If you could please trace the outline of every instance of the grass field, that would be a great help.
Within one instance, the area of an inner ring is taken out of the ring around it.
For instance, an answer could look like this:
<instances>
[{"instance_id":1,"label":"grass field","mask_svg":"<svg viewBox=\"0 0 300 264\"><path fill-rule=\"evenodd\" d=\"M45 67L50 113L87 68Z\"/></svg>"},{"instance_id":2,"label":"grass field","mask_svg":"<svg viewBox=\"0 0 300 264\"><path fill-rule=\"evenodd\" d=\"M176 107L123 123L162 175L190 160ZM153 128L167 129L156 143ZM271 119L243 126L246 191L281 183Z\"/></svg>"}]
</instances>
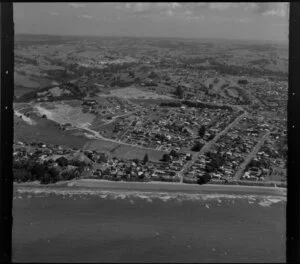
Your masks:
<instances>
[{"instance_id":1,"label":"grass field","mask_svg":"<svg viewBox=\"0 0 300 264\"><path fill-rule=\"evenodd\" d=\"M85 146L84 147L85 150L94 150L106 152L107 151L111 153L113 157L114 156L121 159L132 159L136 158L139 159L143 159L144 155L147 153L150 160L156 162L154 161L159 161L164 153L163 151L151 150L142 149L140 148L131 146L123 145L113 142L101 140L92 140L94 141L87 142Z\"/></svg>"},{"instance_id":2,"label":"grass field","mask_svg":"<svg viewBox=\"0 0 300 264\"><path fill-rule=\"evenodd\" d=\"M52 84L53 82L52 80L40 77L27 76L19 73L15 71L14 74L14 94L17 96L27 93L31 91L40 89L44 87Z\"/></svg>"},{"instance_id":3,"label":"grass field","mask_svg":"<svg viewBox=\"0 0 300 264\"><path fill-rule=\"evenodd\" d=\"M69 123L76 126L83 126L87 124L91 124L93 120L96 117L92 114L86 113L82 113L81 111L81 107L79 106L74 106L74 102L72 103L73 107L68 104L63 102L58 102L60 103L44 103L40 105L36 105L35 108L39 111L41 115L46 115L48 119L49 119L61 124Z\"/></svg>"},{"instance_id":4,"label":"grass field","mask_svg":"<svg viewBox=\"0 0 300 264\"><path fill-rule=\"evenodd\" d=\"M151 92L138 89L137 88L132 86L133 87L130 87L118 89L111 90L109 95L105 94L99 94L97 95L105 97L110 96L114 96L129 99L171 99L171 97L163 95L161 95Z\"/></svg>"},{"instance_id":5,"label":"grass field","mask_svg":"<svg viewBox=\"0 0 300 264\"><path fill-rule=\"evenodd\" d=\"M273 168L273 172L268 178L267 176L268 180L273 181L277 181L286 180L286 176L283 175L286 175L286 169L281 168L277 167L275 167Z\"/></svg>"},{"instance_id":6,"label":"grass field","mask_svg":"<svg viewBox=\"0 0 300 264\"><path fill-rule=\"evenodd\" d=\"M14 75L14 81L16 85L18 85L30 88L35 88L35 89L41 86L40 85L38 82L31 80L28 76L20 74L17 72L15 72Z\"/></svg>"},{"instance_id":7,"label":"grass field","mask_svg":"<svg viewBox=\"0 0 300 264\"><path fill-rule=\"evenodd\" d=\"M21 119L15 116L14 121L14 139L24 142L44 142L48 144L59 145L75 148L82 148L90 140L84 136L75 136L76 130L65 131L61 130L57 124L50 120L45 119L36 117L33 117L37 124L33 125L30 125Z\"/></svg>"},{"instance_id":8,"label":"grass field","mask_svg":"<svg viewBox=\"0 0 300 264\"><path fill-rule=\"evenodd\" d=\"M158 105L162 103L173 102L174 102L174 99L162 99L156 98L158 99L131 99L129 100L136 104L142 104L147 106L152 105Z\"/></svg>"},{"instance_id":9,"label":"grass field","mask_svg":"<svg viewBox=\"0 0 300 264\"><path fill-rule=\"evenodd\" d=\"M144 155L147 154L148 154L149 160L154 161L159 161L162 157L164 153L165 152L153 150L147 150L135 147L128 146L124 145L120 145L119 147L115 149L111 152L113 156L115 156L119 158L133 159L135 158L139 159L143 159Z\"/></svg>"}]
</instances>

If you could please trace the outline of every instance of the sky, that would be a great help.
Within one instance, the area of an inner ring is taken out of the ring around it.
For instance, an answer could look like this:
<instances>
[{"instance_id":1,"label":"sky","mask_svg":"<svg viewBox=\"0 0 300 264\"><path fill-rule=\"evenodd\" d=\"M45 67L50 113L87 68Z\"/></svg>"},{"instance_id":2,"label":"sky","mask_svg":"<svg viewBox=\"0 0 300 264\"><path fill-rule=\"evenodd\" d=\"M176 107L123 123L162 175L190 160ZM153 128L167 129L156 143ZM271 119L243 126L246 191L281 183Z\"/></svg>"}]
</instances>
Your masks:
<instances>
[{"instance_id":1,"label":"sky","mask_svg":"<svg viewBox=\"0 0 300 264\"><path fill-rule=\"evenodd\" d=\"M237 39L271 41L288 42L289 4L284 2L278 2L274 3L268 2L219 3L213 2L148 2L123 2L61 3L51 3L14 3L14 10L15 32L27 34L69 35L110 36L164 37L187 38L204 38Z\"/></svg>"}]
</instances>

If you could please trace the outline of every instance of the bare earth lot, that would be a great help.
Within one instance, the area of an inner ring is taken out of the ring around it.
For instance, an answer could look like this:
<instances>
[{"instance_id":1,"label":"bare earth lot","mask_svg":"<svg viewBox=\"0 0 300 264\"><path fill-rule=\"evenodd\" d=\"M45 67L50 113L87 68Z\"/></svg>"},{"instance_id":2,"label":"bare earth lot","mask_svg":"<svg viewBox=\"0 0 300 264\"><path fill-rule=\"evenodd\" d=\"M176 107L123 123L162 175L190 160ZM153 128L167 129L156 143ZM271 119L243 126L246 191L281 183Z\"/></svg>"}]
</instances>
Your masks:
<instances>
[{"instance_id":1,"label":"bare earth lot","mask_svg":"<svg viewBox=\"0 0 300 264\"><path fill-rule=\"evenodd\" d=\"M39 111L41 115L46 115L48 119L52 120L60 124L69 123L75 126L82 127L92 123L93 119L94 119L94 115L87 113L82 113L80 105L78 106L70 106L69 104L62 102L58 102L56 103L44 103L39 105L35 105L35 108Z\"/></svg>"}]
</instances>

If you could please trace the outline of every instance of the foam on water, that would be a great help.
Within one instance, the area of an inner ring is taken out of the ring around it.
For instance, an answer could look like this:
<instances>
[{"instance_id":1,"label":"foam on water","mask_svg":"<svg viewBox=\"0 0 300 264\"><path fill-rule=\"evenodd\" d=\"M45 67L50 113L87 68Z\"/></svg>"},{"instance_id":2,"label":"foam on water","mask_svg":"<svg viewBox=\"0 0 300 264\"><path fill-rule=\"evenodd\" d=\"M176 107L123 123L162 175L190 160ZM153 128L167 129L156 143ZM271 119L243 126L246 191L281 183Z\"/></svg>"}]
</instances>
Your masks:
<instances>
[{"instance_id":1,"label":"foam on water","mask_svg":"<svg viewBox=\"0 0 300 264\"><path fill-rule=\"evenodd\" d=\"M244 195L222 194L210 194L188 193L184 193L180 192L172 193L165 192L127 191L121 190L123 191L111 190L107 191L101 190L79 189L53 189L39 188L21 187L16 189L18 196L14 197L18 199L22 199L22 194L27 195L27 198L32 198L32 195L42 197L40 196L59 195L64 196L75 199L75 195L80 197L82 199L88 196L96 196L102 199L106 199L115 200L119 199L123 200L128 199L130 203L134 203L133 199L140 199L151 203L155 199L163 201L163 202L174 201L180 202L185 201L211 201L216 200L219 204L222 203L222 199L228 199L234 204L236 199L247 199L250 204L251 204L257 201L259 205L264 207L281 202L285 202L287 198L283 196L251 195Z\"/></svg>"},{"instance_id":2,"label":"foam on water","mask_svg":"<svg viewBox=\"0 0 300 264\"><path fill-rule=\"evenodd\" d=\"M258 204L263 207L270 207L271 204L272 206L272 204L280 202L280 200L276 199L268 198L270 199L265 199L261 200Z\"/></svg>"}]
</instances>

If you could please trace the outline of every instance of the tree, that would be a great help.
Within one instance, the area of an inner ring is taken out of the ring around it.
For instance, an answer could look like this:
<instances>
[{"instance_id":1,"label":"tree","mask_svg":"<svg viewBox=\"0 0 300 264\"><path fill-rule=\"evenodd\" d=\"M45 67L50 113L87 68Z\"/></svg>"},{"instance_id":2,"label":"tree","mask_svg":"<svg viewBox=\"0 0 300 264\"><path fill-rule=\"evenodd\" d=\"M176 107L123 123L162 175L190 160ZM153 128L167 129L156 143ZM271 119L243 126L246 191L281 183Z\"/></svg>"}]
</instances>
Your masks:
<instances>
[{"instance_id":1,"label":"tree","mask_svg":"<svg viewBox=\"0 0 300 264\"><path fill-rule=\"evenodd\" d=\"M181 86L177 86L175 93L176 96L178 96L178 98L182 99L183 98L183 94L184 94L183 90Z\"/></svg>"},{"instance_id":2,"label":"tree","mask_svg":"<svg viewBox=\"0 0 300 264\"><path fill-rule=\"evenodd\" d=\"M17 182L24 182L32 180L32 176L30 172L25 169L19 168L18 169L14 168L13 169L13 180Z\"/></svg>"},{"instance_id":3,"label":"tree","mask_svg":"<svg viewBox=\"0 0 300 264\"><path fill-rule=\"evenodd\" d=\"M62 171L61 178L64 180L70 180L75 178L79 176L80 174L80 172L76 169L72 169L74 170L67 170L63 172Z\"/></svg>"},{"instance_id":4,"label":"tree","mask_svg":"<svg viewBox=\"0 0 300 264\"><path fill-rule=\"evenodd\" d=\"M32 176L33 176L38 180L42 178L47 170L47 167L45 165L41 164L34 164L32 167L30 173L31 171Z\"/></svg>"},{"instance_id":5,"label":"tree","mask_svg":"<svg viewBox=\"0 0 300 264\"><path fill-rule=\"evenodd\" d=\"M98 162L101 162L106 163L108 160L107 154L106 156L105 153L101 153L99 157Z\"/></svg>"},{"instance_id":6,"label":"tree","mask_svg":"<svg viewBox=\"0 0 300 264\"><path fill-rule=\"evenodd\" d=\"M173 149L172 149L169 154L171 156L175 158L178 158L179 156L179 154Z\"/></svg>"},{"instance_id":7,"label":"tree","mask_svg":"<svg viewBox=\"0 0 300 264\"><path fill-rule=\"evenodd\" d=\"M205 134L206 130L205 126L203 124L199 129L198 134L200 138L203 138Z\"/></svg>"},{"instance_id":8,"label":"tree","mask_svg":"<svg viewBox=\"0 0 300 264\"><path fill-rule=\"evenodd\" d=\"M211 164L206 164L205 167L205 171L208 173L214 172L217 168L213 167Z\"/></svg>"},{"instance_id":9,"label":"tree","mask_svg":"<svg viewBox=\"0 0 300 264\"><path fill-rule=\"evenodd\" d=\"M149 161L149 159L147 152L144 156L143 161L144 165L145 164Z\"/></svg>"},{"instance_id":10,"label":"tree","mask_svg":"<svg viewBox=\"0 0 300 264\"><path fill-rule=\"evenodd\" d=\"M240 79L239 81L238 79L238 84L244 84L242 85L248 84L248 81L245 79Z\"/></svg>"},{"instance_id":11,"label":"tree","mask_svg":"<svg viewBox=\"0 0 300 264\"><path fill-rule=\"evenodd\" d=\"M212 140L215 136L215 134L211 134L208 136L208 140Z\"/></svg>"},{"instance_id":12,"label":"tree","mask_svg":"<svg viewBox=\"0 0 300 264\"><path fill-rule=\"evenodd\" d=\"M211 180L211 178L210 174L206 173L202 176L198 177L197 182L199 184L205 184Z\"/></svg>"},{"instance_id":13,"label":"tree","mask_svg":"<svg viewBox=\"0 0 300 264\"><path fill-rule=\"evenodd\" d=\"M204 184L204 180L202 176L200 177L198 177L197 180L197 184L202 185L200 184Z\"/></svg>"},{"instance_id":14,"label":"tree","mask_svg":"<svg viewBox=\"0 0 300 264\"><path fill-rule=\"evenodd\" d=\"M49 172L45 172L40 179L40 183L43 184L47 184L52 183L52 178Z\"/></svg>"},{"instance_id":15,"label":"tree","mask_svg":"<svg viewBox=\"0 0 300 264\"><path fill-rule=\"evenodd\" d=\"M164 155L163 153L162 160L164 162L169 162L171 159L170 155L166 153Z\"/></svg>"},{"instance_id":16,"label":"tree","mask_svg":"<svg viewBox=\"0 0 300 264\"><path fill-rule=\"evenodd\" d=\"M61 158L56 159L56 161L58 164L58 165L63 167L68 165L68 159L64 157L59 157Z\"/></svg>"},{"instance_id":17,"label":"tree","mask_svg":"<svg viewBox=\"0 0 300 264\"><path fill-rule=\"evenodd\" d=\"M199 152L201 149L203 145L199 142L196 142L194 146L193 146L191 150L194 151Z\"/></svg>"},{"instance_id":18,"label":"tree","mask_svg":"<svg viewBox=\"0 0 300 264\"><path fill-rule=\"evenodd\" d=\"M142 80L138 77L137 76L134 80L134 82L140 83L141 81Z\"/></svg>"},{"instance_id":19,"label":"tree","mask_svg":"<svg viewBox=\"0 0 300 264\"><path fill-rule=\"evenodd\" d=\"M50 167L52 168L48 168L48 171L51 176L51 182L55 183L56 182L59 180L59 174L60 174L59 170L54 167Z\"/></svg>"},{"instance_id":20,"label":"tree","mask_svg":"<svg viewBox=\"0 0 300 264\"><path fill-rule=\"evenodd\" d=\"M140 161L138 160L140 159L135 159L137 158L133 159L133 162L138 165Z\"/></svg>"}]
</instances>

